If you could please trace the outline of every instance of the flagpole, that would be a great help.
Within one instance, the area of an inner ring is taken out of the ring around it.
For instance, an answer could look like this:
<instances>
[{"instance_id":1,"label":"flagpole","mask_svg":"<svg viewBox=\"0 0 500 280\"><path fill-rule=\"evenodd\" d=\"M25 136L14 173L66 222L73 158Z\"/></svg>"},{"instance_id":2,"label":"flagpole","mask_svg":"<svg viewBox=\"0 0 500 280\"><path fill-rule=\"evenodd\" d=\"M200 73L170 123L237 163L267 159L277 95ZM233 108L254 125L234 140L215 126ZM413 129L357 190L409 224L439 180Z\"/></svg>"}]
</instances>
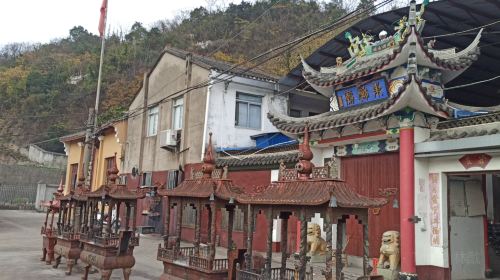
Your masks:
<instances>
[{"instance_id":1,"label":"flagpole","mask_svg":"<svg viewBox=\"0 0 500 280\"><path fill-rule=\"evenodd\" d=\"M96 99L94 111L95 116L94 119L94 132L97 131L98 125L97 118L99 110L99 105L101 86L102 70L104 53L105 45L105 37L106 31L107 17L107 13L109 5L109 0L108 0L106 4L106 6L104 18L104 26L102 38L101 43L101 47L100 60L98 78L97 88L96 95Z\"/></svg>"},{"instance_id":2,"label":"flagpole","mask_svg":"<svg viewBox=\"0 0 500 280\"><path fill-rule=\"evenodd\" d=\"M99 109L100 97L102 74L102 69L104 56L105 42L105 36L107 20L107 14L109 1L110 0L106 1L104 17L103 24L103 31L101 35L101 47L99 68L97 85L95 105L93 111L89 108L89 115L88 126L86 134L85 142L84 157L84 166L86 173L84 176L85 178L85 185L91 187L92 170L92 166L94 161L94 138L95 134L98 130L99 125L98 122L98 115Z\"/></svg>"}]
</instances>

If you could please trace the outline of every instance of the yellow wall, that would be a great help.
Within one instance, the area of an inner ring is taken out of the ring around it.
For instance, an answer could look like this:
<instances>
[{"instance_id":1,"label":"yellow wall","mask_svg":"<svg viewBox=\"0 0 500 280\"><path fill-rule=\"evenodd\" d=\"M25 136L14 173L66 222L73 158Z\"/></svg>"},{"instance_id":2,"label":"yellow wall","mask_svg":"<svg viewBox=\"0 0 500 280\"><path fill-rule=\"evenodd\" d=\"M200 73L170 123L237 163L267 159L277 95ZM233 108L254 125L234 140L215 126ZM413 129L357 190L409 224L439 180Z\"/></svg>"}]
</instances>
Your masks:
<instances>
[{"instance_id":1,"label":"yellow wall","mask_svg":"<svg viewBox=\"0 0 500 280\"><path fill-rule=\"evenodd\" d=\"M83 147L80 147L78 144L79 141L83 141L83 139L81 140L73 141L64 143L66 147L65 147L67 155L67 161L66 176L64 194L67 194L69 191L70 182L71 178L71 165L74 164L79 164L79 168L81 168L80 163L81 165L81 159L83 156Z\"/></svg>"},{"instance_id":2,"label":"yellow wall","mask_svg":"<svg viewBox=\"0 0 500 280\"><path fill-rule=\"evenodd\" d=\"M120 171L122 164L122 146L126 140L125 138L127 134L127 120L117 122L105 129L102 142L100 143L99 148L95 150L92 180L92 191L96 190L105 183L105 175L107 171L105 165L105 158L114 157L116 152L117 166ZM80 169L83 162L83 148L78 145L78 141L84 141L80 139L68 142L65 142L68 158L66 179L65 188L65 194L69 192L69 189L71 177L71 164L78 163Z\"/></svg>"},{"instance_id":3,"label":"yellow wall","mask_svg":"<svg viewBox=\"0 0 500 280\"><path fill-rule=\"evenodd\" d=\"M107 171L105 164L105 159L110 157L114 157L116 152L117 163L117 167L120 168L120 160L122 151L121 144L117 142L114 132L112 133L108 133L104 135L104 139L100 143L100 147L96 150L94 166L95 168L93 176L93 190L106 183L105 180L105 175Z\"/></svg>"}]
</instances>

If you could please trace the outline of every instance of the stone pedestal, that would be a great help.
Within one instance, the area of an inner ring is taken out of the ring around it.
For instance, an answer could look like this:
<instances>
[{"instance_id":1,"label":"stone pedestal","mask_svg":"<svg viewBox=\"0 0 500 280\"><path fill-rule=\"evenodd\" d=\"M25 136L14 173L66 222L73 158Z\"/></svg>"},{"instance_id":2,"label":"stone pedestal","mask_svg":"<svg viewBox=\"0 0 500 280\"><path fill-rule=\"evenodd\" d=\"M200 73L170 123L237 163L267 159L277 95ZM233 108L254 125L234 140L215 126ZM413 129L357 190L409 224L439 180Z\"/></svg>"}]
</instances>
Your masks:
<instances>
[{"instance_id":1,"label":"stone pedestal","mask_svg":"<svg viewBox=\"0 0 500 280\"><path fill-rule=\"evenodd\" d=\"M383 279L386 280L396 280L400 279L399 276L399 270L393 270L386 268L377 268L378 275L384 276L383 277Z\"/></svg>"},{"instance_id":2,"label":"stone pedestal","mask_svg":"<svg viewBox=\"0 0 500 280\"><path fill-rule=\"evenodd\" d=\"M310 256L310 262L313 263L325 263L326 259L326 255L308 255L309 258Z\"/></svg>"},{"instance_id":3,"label":"stone pedestal","mask_svg":"<svg viewBox=\"0 0 500 280\"><path fill-rule=\"evenodd\" d=\"M417 274L408 273L400 272L399 275L399 280L418 280L418 278Z\"/></svg>"}]
</instances>

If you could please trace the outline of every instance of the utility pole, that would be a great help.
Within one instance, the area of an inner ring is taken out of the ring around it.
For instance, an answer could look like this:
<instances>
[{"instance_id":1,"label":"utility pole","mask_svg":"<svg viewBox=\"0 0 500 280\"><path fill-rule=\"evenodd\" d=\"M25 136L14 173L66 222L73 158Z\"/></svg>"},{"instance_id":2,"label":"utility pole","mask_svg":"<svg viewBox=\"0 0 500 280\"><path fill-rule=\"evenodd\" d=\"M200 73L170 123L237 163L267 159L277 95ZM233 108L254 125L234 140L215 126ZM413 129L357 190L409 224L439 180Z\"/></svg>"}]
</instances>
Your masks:
<instances>
[{"instance_id":1,"label":"utility pole","mask_svg":"<svg viewBox=\"0 0 500 280\"><path fill-rule=\"evenodd\" d=\"M89 112L87 121L86 125L86 129L84 147L83 161L84 165L83 169L84 171L82 175L84 176L85 180L85 186L90 186L90 165L89 167L91 160L91 152L93 149L93 131L94 123L93 125L94 115L94 110L93 108L89 108Z\"/></svg>"}]
</instances>

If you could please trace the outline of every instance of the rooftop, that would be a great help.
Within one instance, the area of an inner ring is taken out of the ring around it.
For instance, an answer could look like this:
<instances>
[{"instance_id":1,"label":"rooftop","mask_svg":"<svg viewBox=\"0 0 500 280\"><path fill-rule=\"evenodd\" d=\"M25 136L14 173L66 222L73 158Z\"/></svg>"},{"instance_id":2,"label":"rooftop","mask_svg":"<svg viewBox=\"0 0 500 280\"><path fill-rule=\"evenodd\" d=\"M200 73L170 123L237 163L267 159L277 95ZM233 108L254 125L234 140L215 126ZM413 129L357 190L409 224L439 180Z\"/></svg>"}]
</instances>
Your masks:
<instances>
[{"instance_id":1,"label":"rooftop","mask_svg":"<svg viewBox=\"0 0 500 280\"><path fill-rule=\"evenodd\" d=\"M480 45L481 53L478 60L463 73L446 86L450 87L466 84L477 81L488 79L500 74L500 70L497 66L500 62L500 23L499 18L500 10L500 2L489 0L471 0L467 1L449 0L431 2L426 8L424 18L426 22L422 34L425 43L434 37L437 41L435 47L437 49L454 48L465 49L474 39L481 26L487 25L483 31ZM444 96L452 102L474 106L489 106L499 104L498 93L500 86L500 78L491 82L474 85L474 92L468 87L446 90ZM344 38L344 32L339 32L337 36L319 48L312 54L306 58L306 62L315 69L336 65L336 57L341 57L345 60L350 57L347 48L350 44L348 40ZM361 33L377 34L383 30L390 32L394 29L394 23L404 16L408 16L408 7L398 9L375 15L365 19L345 30L351 32L355 36L361 36ZM303 85L297 88L313 91L310 85L306 84L302 75L302 65L299 65L279 81L291 86Z\"/></svg>"}]
</instances>

